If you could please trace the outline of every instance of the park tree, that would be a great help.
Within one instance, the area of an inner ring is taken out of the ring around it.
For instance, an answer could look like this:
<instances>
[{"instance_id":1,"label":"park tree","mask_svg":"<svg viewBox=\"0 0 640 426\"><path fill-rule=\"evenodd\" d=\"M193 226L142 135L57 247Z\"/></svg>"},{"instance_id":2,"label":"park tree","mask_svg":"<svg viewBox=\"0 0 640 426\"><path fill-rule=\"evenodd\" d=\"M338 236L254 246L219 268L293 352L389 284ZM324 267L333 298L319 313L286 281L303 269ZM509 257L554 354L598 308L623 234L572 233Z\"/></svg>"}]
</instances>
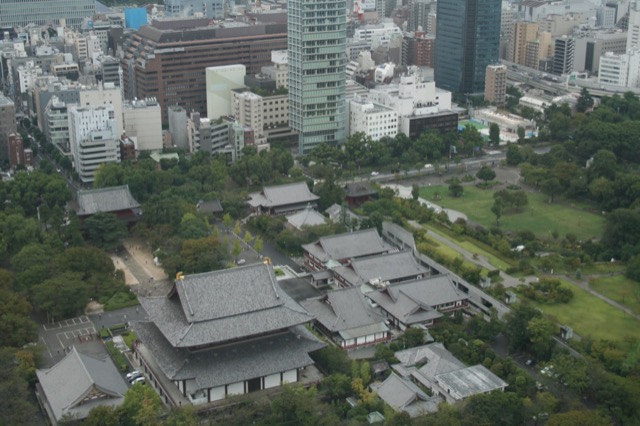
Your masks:
<instances>
[{"instance_id":1,"label":"park tree","mask_svg":"<svg viewBox=\"0 0 640 426\"><path fill-rule=\"evenodd\" d=\"M260 253L262 252L264 243L262 237L259 235L258 234L255 238L253 246L256 252Z\"/></svg>"},{"instance_id":2,"label":"park tree","mask_svg":"<svg viewBox=\"0 0 640 426\"><path fill-rule=\"evenodd\" d=\"M411 193L412 197L413 200L416 201L418 200L420 193L419 187L417 184L413 184Z\"/></svg>"},{"instance_id":3,"label":"park tree","mask_svg":"<svg viewBox=\"0 0 640 426\"><path fill-rule=\"evenodd\" d=\"M163 413L162 406L158 393L150 386L142 384L135 384L126 392L124 402L122 406L123 414L122 419L122 423L140 426L147 426L158 425L160 422L160 417Z\"/></svg>"},{"instance_id":4,"label":"park tree","mask_svg":"<svg viewBox=\"0 0 640 426\"><path fill-rule=\"evenodd\" d=\"M583 87L581 91L580 97L579 97L577 102L576 107L577 112L583 113L590 109L594 104L594 100L587 88Z\"/></svg>"},{"instance_id":5,"label":"park tree","mask_svg":"<svg viewBox=\"0 0 640 426\"><path fill-rule=\"evenodd\" d=\"M553 177L542 181L541 188L544 193L550 197L548 202L553 203L555 196L561 194L564 188L561 185L559 180L557 178Z\"/></svg>"},{"instance_id":6,"label":"park tree","mask_svg":"<svg viewBox=\"0 0 640 426\"><path fill-rule=\"evenodd\" d=\"M477 178L482 180L486 183L491 180L495 179L496 175L495 171L490 167L488 166L483 166L476 174Z\"/></svg>"},{"instance_id":7,"label":"park tree","mask_svg":"<svg viewBox=\"0 0 640 426\"><path fill-rule=\"evenodd\" d=\"M640 247L640 209L616 209L605 216L605 226L601 242L610 256L625 259L625 260L637 254Z\"/></svg>"},{"instance_id":8,"label":"park tree","mask_svg":"<svg viewBox=\"0 0 640 426\"><path fill-rule=\"evenodd\" d=\"M476 150L481 148L483 144L482 136L476 127L469 124L467 124L460 134L460 140L462 143L462 150L468 155L472 155Z\"/></svg>"},{"instance_id":9,"label":"park tree","mask_svg":"<svg viewBox=\"0 0 640 426\"><path fill-rule=\"evenodd\" d=\"M587 169L587 175L590 181L602 177L612 181L615 180L617 168L618 168L618 160L615 154L608 150L600 149L593 157Z\"/></svg>"},{"instance_id":10,"label":"park tree","mask_svg":"<svg viewBox=\"0 0 640 426\"><path fill-rule=\"evenodd\" d=\"M635 281L640 282L640 255L636 255L630 259L627 263L625 274L626 277Z\"/></svg>"},{"instance_id":11,"label":"park tree","mask_svg":"<svg viewBox=\"0 0 640 426\"><path fill-rule=\"evenodd\" d=\"M549 359L552 350L555 343L553 337L556 331L556 326L550 321L544 318L539 317L535 317L528 322L527 329L531 343L531 348L538 359L544 360Z\"/></svg>"},{"instance_id":12,"label":"park tree","mask_svg":"<svg viewBox=\"0 0 640 426\"><path fill-rule=\"evenodd\" d=\"M121 164L117 163L106 163L99 166L95 173L95 178L93 184L93 188L103 188L124 185L125 173Z\"/></svg>"},{"instance_id":13,"label":"park tree","mask_svg":"<svg viewBox=\"0 0 640 426\"><path fill-rule=\"evenodd\" d=\"M236 261L238 260L238 256L242 253L242 246L241 242L238 238L234 238L232 245L231 252L232 255Z\"/></svg>"},{"instance_id":14,"label":"park tree","mask_svg":"<svg viewBox=\"0 0 640 426\"><path fill-rule=\"evenodd\" d=\"M517 131L518 141L519 143L523 143L525 140L526 133L525 132L525 128L518 126Z\"/></svg>"},{"instance_id":15,"label":"park tree","mask_svg":"<svg viewBox=\"0 0 640 426\"><path fill-rule=\"evenodd\" d=\"M5 425L28 425L33 424L38 415L38 410L32 400L31 394L27 382L21 374L19 370L19 366L16 362L16 350L8 347L0 347L0 424Z\"/></svg>"},{"instance_id":16,"label":"park tree","mask_svg":"<svg viewBox=\"0 0 640 426\"><path fill-rule=\"evenodd\" d=\"M564 412L551 414L546 425L549 426L612 426L613 424L610 418L606 416L598 410L571 410Z\"/></svg>"},{"instance_id":17,"label":"park tree","mask_svg":"<svg viewBox=\"0 0 640 426\"><path fill-rule=\"evenodd\" d=\"M206 237L209 233L209 228L206 222L201 218L192 213L185 213L182 218L180 225L180 229L179 233L182 238L187 239L197 239Z\"/></svg>"},{"instance_id":18,"label":"park tree","mask_svg":"<svg viewBox=\"0 0 640 426\"><path fill-rule=\"evenodd\" d=\"M320 186L317 193L320 198L318 204L320 209L324 210L334 204L340 204L344 199L344 191L340 185L336 181L335 175L332 170L326 177L324 181Z\"/></svg>"},{"instance_id":19,"label":"park tree","mask_svg":"<svg viewBox=\"0 0 640 426\"><path fill-rule=\"evenodd\" d=\"M88 286L83 282L81 273L76 272L64 272L53 277L33 287L32 292L32 299L36 307L46 314L49 321L55 321L76 316L82 312L88 300L89 294Z\"/></svg>"},{"instance_id":20,"label":"park tree","mask_svg":"<svg viewBox=\"0 0 640 426\"><path fill-rule=\"evenodd\" d=\"M97 246L107 250L114 250L121 244L121 240L128 235L126 224L114 214L110 213L97 213L86 219L85 223L87 227L87 233L91 242Z\"/></svg>"},{"instance_id":21,"label":"park tree","mask_svg":"<svg viewBox=\"0 0 640 426\"><path fill-rule=\"evenodd\" d=\"M524 161L521 150L518 146L513 144L509 144L506 155L506 161L508 165L514 166L518 165Z\"/></svg>"},{"instance_id":22,"label":"park tree","mask_svg":"<svg viewBox=\"0 0 640 426\"><path fill-rule=\"evenodd\" d=\"M459 179L455 178L451 181L451 182L449 186L449 193L454 197L460 197L463 195L464 189L462 184Z\"/></svg>"},{"instance_id":23,"label":"park tree","mask_svg":"<svg viewBox=\"0 0 640 426\"><path fill-rule=\"evenodd\" d=\"M496 198L491 208L491 212L495 215L496 219L496 225L499 226L500 224L500 218L502 217L503 211L503 203L501 199L500 198Z\"/></svg>"},{"instance_id":24,"label":"park tree","mask_svg":"<svg viewBox=\"0 0 640 426\"><path fill-rule=\"evenodd\" d=\"M22 295L11 290L11 272L4 270L0 270L0 311L2 314L0 324L0 347L21 347L26 344L33 341L37 336L36 330L37 326L30 318L31 310L31 306L27 300Z\"/></svg>"},{"instance_id":25,"label":"park tree","mask_svg":"<svg viewBox=\"0 0 640 426\"><path fill-rule=\"evenodd\" d=\"M209 236L204 238L189 240L185 240L182 245L179 255L182 262L180 266L185 273L199 273L222 269L225 267L228 260L227 247L221 240L213 236ZM176 269L172 273L179 272Z\"/></svg>"},{"instance_id":26,"label":"park tree","mask_svg":"<svg viewBox=\"0 0 640 426\"><path fill-rule=\"evenodd\" d=\"M100 405L91 409L87 418L83 421L83 425L92 426L120 426L121 424L120 419L122 412L118 407Z\"/></svg>"},{"instance_id":27,"label":"park tree","mask_svg":"<svg viewBox=\"0 0 640 426\"><path fill-rule=\"evenodd\" d=\"M496 123L491 123L489 130L489 139L491 144L495 146L498 146L500 142L500 128L498 124Z\"/></svg>"},{"instance_id":28,"label":"park tree","mask_svg":"<svg viewBox=\"0 0 640 426\"><path fill-rule=\"evenodd\" d=\"M530 347L529 331L528 327L529 323L532 319L541 317L541 313L531 305L527 303L520 303L513 306L511 311L506 317L507 325L505 329L509 337L509 350L514 351L526 349Z\"/></svg>"}]
</instances>

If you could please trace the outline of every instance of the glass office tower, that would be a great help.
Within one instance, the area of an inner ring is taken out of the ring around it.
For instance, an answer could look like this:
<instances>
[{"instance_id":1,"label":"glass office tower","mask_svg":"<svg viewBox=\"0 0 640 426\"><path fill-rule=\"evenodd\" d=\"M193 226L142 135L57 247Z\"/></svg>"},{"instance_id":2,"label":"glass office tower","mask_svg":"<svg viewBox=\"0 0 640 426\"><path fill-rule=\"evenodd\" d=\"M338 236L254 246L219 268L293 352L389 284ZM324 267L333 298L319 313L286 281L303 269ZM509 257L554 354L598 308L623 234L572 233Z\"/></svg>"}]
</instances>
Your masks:
<instances>
[{"instance_id":1,"label":"glass office tower","mask_svg":"<svg viewBox=\"0 0 640 426\"><path fill-rule=\"evenodd\" d=\"M438 87L449 91L466 94L480 94L484 92L485 70L488 65L499 63L499 54L501 7L501 0L437 0L437 32L435 59L435 82Z\"/></svg>"},{"instance_id":2,"label":"glass office tower","mask_svg":"<svg viewBox=\"0 0 640 426\"><path fill-rule=\"evenodd\" d=\"M324 142L335 144L343 143L346 137L345 73L346 69L346 2L342 0L288 0L288 70L289 114L290 126L299 133L299 154L307 154L317 145Z\"/></svg>"},{"instance_id":3,"label":"glass office tower","mask_svg":"<svg viewBox=\"0 0 640 426\"><path fill-rule=\"evenodd\" d=\"M95 0L0 0L0 27L9 27L24 26L30 23L41 25L52 24L57 25L60 23L60 19L65 18L67 27L79 27L82 25L84 18L93 18L96 8Z\"/></svg>"}]
</instances>

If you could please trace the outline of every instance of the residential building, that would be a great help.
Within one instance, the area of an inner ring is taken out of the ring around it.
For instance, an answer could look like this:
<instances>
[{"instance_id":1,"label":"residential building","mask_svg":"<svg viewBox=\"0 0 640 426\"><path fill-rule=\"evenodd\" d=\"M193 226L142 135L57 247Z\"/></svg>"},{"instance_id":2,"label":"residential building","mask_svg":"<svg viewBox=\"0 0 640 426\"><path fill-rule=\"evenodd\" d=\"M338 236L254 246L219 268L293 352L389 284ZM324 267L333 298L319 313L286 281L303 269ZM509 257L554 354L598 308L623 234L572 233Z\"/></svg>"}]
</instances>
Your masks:
<instances>
[{"instance_id":1,"label":"residential building","mask_svg":"<svg viewBox=\"0 0 640 426\"><path fill-rule=\"evenodd\" d=\"M93 182L96 170L103 164L120 162L119 134L115 122L115 114L113 106L82 107L74 105L68 108L69 134L71 151L73 156L75 169L83 183Z\"/></svg>"},{"instance_id":2,"label":"residential building","mask_svg":"<svg viewBox=\"0 0 640 426\"><path fill-rule=\"evenodd\" d=\"M32 0L28 1L20 0L0 0L0 27L24 27L29 24L44 25L58 25L64 22L66 26L73 27L79 27L85 18L92 18L96 10L96 5L94 0L57 0L54 2L47 0Z\"/></svg>"},{"instance_id":3,"label":"residential building","mask_svg":"<svg viewBox=\"0 0 640 426\"><path fill-rule=\"evenodd\" d=\"M121 374L116 368L110 357L99 358L81 352L73 345L68 354L60 361L49 369L37 369L36 374L38 381L36 388L36 395L41 406L48 417L48 423L54 425L64 422L71 418L78 422L88 417L90 411L97 407L116 407L124 403L124 397L129 387L125 382Z\"/></svg>"},{"instance_id":4,"label":"residential building","mask_svg":"<svg viewBox=\"0 0 640 426\"><path fill-rule=\"evenodd\" d=\"M323 1L311 5L302 0L291 0L288 4L287 15L289 84L289 121L291 128L299 133L299 154L307 154L320 143L341 144L346 140L345 71L347 62L346 53L346 2L341 0L333 2Z\"/></svg>"},{"instance_id":5,"label":"residential building","mask_svg":"<svg viewBox=\"0 0 640 426\"><path fill-rule=\"evenodd\" d=\"M506 99L507 77L507 67L504 65L489 65L486 69L485 100L497 105L503 105Z\"/></svg>"},{"instance_id":6,"label":"residential building","mask_svg":"<svg viewBox=\"0 0 640 426\"><path fill-rule=\"evenodd\" d=\"M552 73L556 75L561 75L570 73L573 69L575 41L572 37L563 36L563 37L555 39L554 44L554 52Z\"/></svg>"},{"instance_id":7,"label":"residential building","mask_svg":"<svg viewBox=\"0 0 640 426\"><path fill-rule=\"evenodd\" d=\"M419 279L430 275L430 270L418 264L411 252L407 251L402 251L352 260L349 264L342 266L337 266L332 269L336 285L343 288L350 287L362 287L361 291L365 293L379 289L391 284Z\"/></svg>"},{"instance_id":8,"label":"residential building","mask_svg":"<svg viewBox=\"0 0 640 426\"><path fill-rule=\"evenodd\" d=\"M161 106L163 126L168 123L168 107L176 105L183 107L187 112L195 111L204 113L207 109L206 67L243 64L248 75L258 74L262 66L270 65L271 51L286 49L287 32L286 24L268 24L256 23L252 25L238 22L211 25L208 18L192 18L155 21L137 31L124 35L122 67L124 72L124 93L126 99L155 97Z\"/></svg>"},{"instance_id":9,"label":"residential building","mask_svg":"<svg viewBox=\"0 0 640 426\"><path fill-rule=\"evenodd\" d=\"M432 5L431 0L415 0L411 5L411 9L408 22L408 30L413 32L418 31L427 31L428 21L429 15L431 11ZM432 6L435 8L435 5Z\"/></svg>"},{"instance_id":10,"label":"residential building","mask_svg":"<svg viewBox=\"0 0 640 426\"><path fill-rule=\"evenodd\" d=\"M203 16L209 19L225 19L225 6L224 1L220 0L165 0L164 4L165 8L165 15L174 17L197 16L195 15Z\"/></svg>"},{"instance_id":11,"label":"residential building","mask_svg":"<svg viewBox=\"0 0 640 426\"><path fill-rule=\"evenodd\" d=\"M528 43L537 39L538 28L538 24L533 22L519 21L514 23L514 28L512 34L511 44L510 61L520 65L525 65L527 48Z\"/></svg>"},{"instance_id":12,"label":"residential building","mask_svg":"<svg viewBox=\"0 0 640 426\"><path fill-rule=\"evenodd\" d=\"M207 118L214 120L224 116L232 115L234 111L234 106L232 103L232 90L244 87L244 80L246 73L246 66L239 64L234 65L220 66L206 68L206 84L207 106Z\"/></svg>"},{"instance_id":13,"label":"residential building","mask_svg":"<svg viewBox=\"0 0 640 426\"><path fill-rule=\"evenodd\" d=\"M231 92L232 102L231 100L232 114L237 121L254 129L257 144L260 145L266 142L266 138L264 134L264 130L265 126L264 121L265 114L264 99L263 97L245 89L236 89ZM270 112L273 117L273 107ZM281 111L277 111L276 114L282 113ZM280 109L278 106L276 109Z\"/></svg>"},{"instance_id":14,"label":"residential building","mask_svg":"<svg viewBox=\"0 0 640 426\"><path fill-rule=\"evenodd\" d=\"M412 35L405 35L403 42L403 65L415 65L421 67L428 67L433 68L434 64L435 46L436 39L433 35L422 32L416 32Z\"/></svg>"},{"instance_id":15,"label":"residential building","mask_svg":"<svg viewBox=\"0 0 640 426\"><path fill-rule=\"evenodd\" d=\"M379 140L386 137L395 137L398 132L398 113L391 108L375 103L368 99L356 97L348 100L347 109L349 118L348 123L348 132L349 136L359 132L371 137L372 140Z\"/></svg>"},{"instance_id":16,"label":"residential building","mask_svg":"<svg viewBox=\"0 0 640 426\"><path fill-rule=\"evenodd\" d=\"M222 155L228 155L234 158L229 158L230 162L235 161L236 157L231 154L232 138L233 140L231 129L233 122L224 119L212 120L201 117L200 113L192 112L187 120L188 144L189 152L205 152L211 155L221 154ZM244 146L244 138L241 145Z\"/></svg>"},{"instance_id":17,"label":"residential building","mask_svg":"<svg viewBox=\"0 0 640 426\"><path fill-rule=\"evenodd\" d=\"M122 186L108 187L96 189L78 191L76 200L71 203L71 207L76 213L81 222L98 213L110 213L115 215L119 219L128 223L134 222L140 219L142 212L140 203L134 198L127 184Z\"/></svg>"},{"instance_id":18,"label":"residential building","mask_svg":"<svg viewBox=\"0 0 640 426\"><path fill-rule=\"evenodd\" d=\"M8 159L8 136L17 132L16 117L16 111L14 102L9 98L0 93L0 164Z\"/></svg>"},{"instance_id":19,"label":"residential building","mask_svg":"<svg viewBox=\"0 0 640 426\"><path fill-rule=\"evenodd\" d=\"M128 137L124 132L119 138L120 156L122 162L129 161L135 161L137 157L136 154L136 145L137 141L133 138Z\"/></svg>"},{"instance_id":20,"label":"residential building","mask_svg":"<svg viewBox=\"0 0 640 426\"><path fill-rule=\"evenodd\" d=\"M437 5L437 31L435 81L437 86L443 89L463 94L484 92L484 82L486 65L498 63L499 57L500 33L501 0L438 0Z\"/></svg>"},{"instance_id":21,"label":"residential building","mask_svg":"<svg viewBox=\"0 0 640 426\"><path fill-rule=\"evenodd\" d=\"M161 112L159 104L155 98L149 98L141 100L136 100L124 103L123 109L124 123L124 131L128 137L135 137L137 142L136 151L162 151L162 133Z\"/></svg>"},{"instance_id":22,"label":"residential building","mask_svg":"<svg viewBox=\"0 0 640 426\"><path fill-rule=\"evenodd\" d=\"M423 416L429 413L434 413L438 411L438 406L443 402L443 398L436 396L430 396L426 393L408 377L402 377L393 372L379 385L374 385L375 392L386 404L396 411L404 411L411 417Z\"/></svg>"},{"instance_id":23,"label":"residential building","mask_svg":"<svg viewBox=\"0 0 640 426\"><path fill-rule=\"evenodd\" d=\"M257 214L281 215L288 214L303 210L309 205L316 208L319 197L311 193L305 181L275 186L265 186L261 192L249 194L249 199L248 203L251 209Z\"/></svg>"},{"instance_id":24,"label":"residential building","mask_svg":"<svg viewBox=\"0 0 640 426\"><path fill-rule=\"evenodd\" d=\"M346 265L354 259L370 256L386 254L397 250L383 241L376 229L367 229L354 232L322 237L314 243L306 244L302 246L304 252L304 263L306 268L311 271L320 271L330 269L340 265Z\"/></svg>"},{"instance_id":25,"label":"residential building","mask_svg":"<svg viewBox=\"0 0 640 426\"><path fill-rule=\"evenodd\" d=\"M468 306L468 299L466 294L458 289L449 275L435 275L415 280L386 285L383 289L367 293L366 296L379 306L382 311L393 325L403 330L409 327L418 325L428 327L433 325L437 320L445 315L452 315Z\"/></svg>"},{"instance_id":26,"label":"residential building","mask_svg":"<svg viewBox=\"0 0 640 426\"><path fill-rule=\"evenodd\" d=\"M303 326L314 319L279 287L272 265L262 263L223 270L184 276L179 273L170 292L164 297L141 297L140 301L150 320L132 323L139 340L134 347L134 358L139 362L166 403L175 407L186 404L198 405L220 400L232 395L240 395L304 380L304 368L314 364L308 354L325 346Z\"/></svg>"},{"instance_id":27,"label":"residential building","mask_svg":"<svg viewBox=\"0 0 640 426\"><path fill-rule=\"evenodd\" d=\"M389 340L391 336L390 330L385 323L385 318L374 310L357 287L335 290L331 290L325 295L318 298L308 299L300 304L315 317L313 324L314 328L336 343L342 349L351 349L379 344Z\"/></svg>"}]
</instances>

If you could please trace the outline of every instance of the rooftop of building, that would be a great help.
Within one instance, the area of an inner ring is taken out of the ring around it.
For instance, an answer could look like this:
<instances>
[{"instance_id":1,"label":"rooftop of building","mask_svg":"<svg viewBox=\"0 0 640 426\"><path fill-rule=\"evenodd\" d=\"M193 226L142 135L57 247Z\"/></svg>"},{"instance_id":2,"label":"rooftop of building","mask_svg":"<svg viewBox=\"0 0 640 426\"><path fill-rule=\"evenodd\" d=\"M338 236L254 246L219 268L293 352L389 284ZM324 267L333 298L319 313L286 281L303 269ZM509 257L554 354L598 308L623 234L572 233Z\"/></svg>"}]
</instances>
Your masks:
<instances>
[{"instance_id":1,"label":"rooftop of building","mask_svg":"<svg viewBox=\"0 0 640 426\"><path fill-rule=\"evenodd\" d=\"M127 184L122 186L102 188L89 190L79 190L77 195L76 206L76 215L83 216L106 212L111 212L130 209L137 209L141 205L134 199Z\"/></svg>"}]
</instances>

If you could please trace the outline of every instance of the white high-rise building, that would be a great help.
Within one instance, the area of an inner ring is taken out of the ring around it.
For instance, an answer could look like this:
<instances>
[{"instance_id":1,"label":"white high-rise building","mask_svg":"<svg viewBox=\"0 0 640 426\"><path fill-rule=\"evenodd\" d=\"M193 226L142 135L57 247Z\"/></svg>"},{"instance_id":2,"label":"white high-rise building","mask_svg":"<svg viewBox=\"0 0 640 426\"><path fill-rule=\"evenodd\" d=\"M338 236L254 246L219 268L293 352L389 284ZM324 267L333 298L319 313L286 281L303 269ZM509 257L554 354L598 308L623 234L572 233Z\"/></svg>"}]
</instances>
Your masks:
<instances>
[{"instance_id":1,"label":"white high-rise building","mask_svg":"<svg viewBox=\"0 0 640 426\"><path fill-rule=\"evenodd\" d=\"M348 107L349 125L348 132L350 136L358 132L362 132L374 140L378 140L384 137L395 137L398 132L398 114L395 110L373 102L364 98L356 97L349 100Z\"/></svg>"},{"instance_id":2,"label":"white high-rise building","mask_svg":"<svg viewBox=\"0 0 640 426\"><path fill-rule=\"evenodd\" d=\"M346 134L345 76L347 60L346 55L346 1L338 0L330 2L323 0L289 0L287 12L288 26L289 107L290 127L299 133L299 153L306 154L321 143L340 144L344 142Z\"/></svg>"},{"instance_id":3,"label":"white high-rise building","mask_svg":"<svg viewBox=\"0 0 640 426\"><path fill-rule=\"evenodd\" d=\"M635 88L640 87L640 50L628 50L626 54L616 54L608 52L600 58L598 77L598 82L602 84L607 84L631 88Z\"/></svg>"},{"instance_id":4,"label":"white high-rise building","mask_svg":"<svg viewBox=\"0 0 640 426\"><path fill-rule=\"evenodd\" d=\"M246 66L239 64L234 65L210 67L206 68L206 89L207 111L207 117L212 120L231 115L233 110L231 91L237 89L244 87L244 78L246 74Z\"/></svg>"},{"instance_id":5,"label":"white high-rise building","mask_svg":"<svg viewBox=\"0 0 640 426\"><path fill-rule=\"evenodd\" d=\"M95 86L80 87L79 95L79 105L85 107L92 107L101 105L108 106L112 106L114 110L115 130L115 134L119 136L124 128L123 117L122 98L120 88L112 83L106 83Z\"/></svg>"},{"instance_id":6,"label":"white high-rise building","mask_svg":"<svg viewBox=\"0 0 640 426\"><path fill-rule=\"evenodd\" d=\"M103 164L121 162L118 132L116 132L115 113L113 106L82 107L73 105L68 108L69 133L71 150L74 160L75 169L83 183L94 182L96 170Z\"/></svg>"}]
</instances>

